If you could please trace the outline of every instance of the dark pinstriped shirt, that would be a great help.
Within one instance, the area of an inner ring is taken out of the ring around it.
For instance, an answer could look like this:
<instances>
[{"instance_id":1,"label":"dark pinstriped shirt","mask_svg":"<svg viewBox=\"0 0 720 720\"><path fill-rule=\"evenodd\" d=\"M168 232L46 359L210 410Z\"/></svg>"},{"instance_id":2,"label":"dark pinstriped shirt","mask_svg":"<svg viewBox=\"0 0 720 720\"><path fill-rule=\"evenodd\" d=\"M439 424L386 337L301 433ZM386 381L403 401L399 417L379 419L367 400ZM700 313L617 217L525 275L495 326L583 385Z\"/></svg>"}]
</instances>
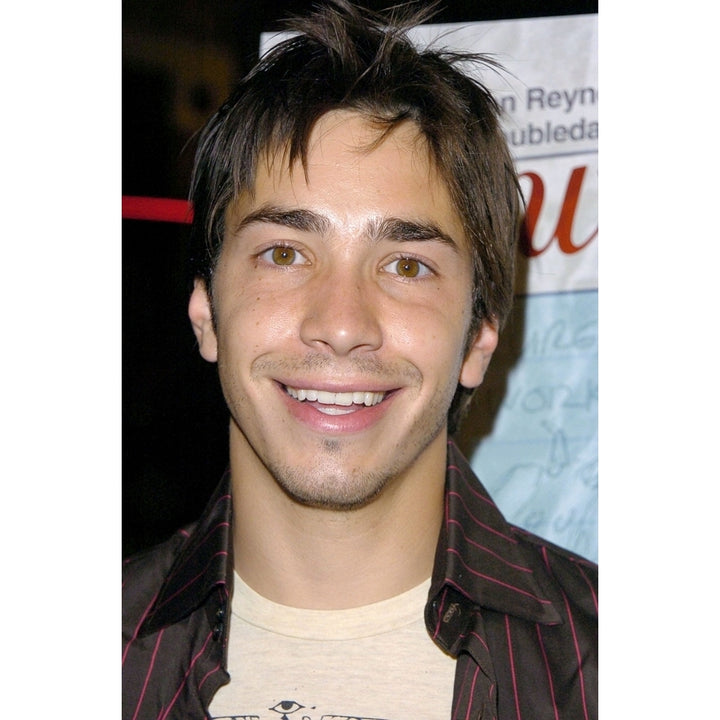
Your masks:
<instances>
[{"instance_id":1,"label":"dark pinstriped shirt","mask_svg":"<svg viewBox=\"0 0 720 720\"><path fill-rule=\"evenodd\" d=\"M457 659L451 720L596 720L597 712L597 566L507 523L451 440L448 447L445 517L437 547L434 571L425 614L428 632L438 645ZM230 484L229 473L219 486L198 523L159 546L124 562L123 593L123 720L207 719L207 708L216 689L230 680L225 667L229 604L233 579Z\"/></svg>"}]
</instances>

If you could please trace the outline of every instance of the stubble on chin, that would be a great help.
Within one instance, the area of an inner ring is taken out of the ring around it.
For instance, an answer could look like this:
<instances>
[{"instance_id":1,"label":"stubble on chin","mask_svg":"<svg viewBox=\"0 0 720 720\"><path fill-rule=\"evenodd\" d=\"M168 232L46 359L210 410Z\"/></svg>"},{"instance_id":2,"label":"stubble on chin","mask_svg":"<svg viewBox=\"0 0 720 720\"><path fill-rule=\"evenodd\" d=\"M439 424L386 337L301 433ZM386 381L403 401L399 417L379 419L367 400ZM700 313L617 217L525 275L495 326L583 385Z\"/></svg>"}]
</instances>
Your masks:
<instances>
[{"instance_id":1,"label":"stubble on chin","mask_svg":"<svg viewBox=\"0 0 720 720\"><path fill-rule=\"evenodd\" d=\"M369 505L396 479L401 480L413 467L421 455L436 438L446 425L442 416L437 414L435 424L428 424L418 437L416 447L397 448L394 461L390 460L384 467L355 466L344 470L342 464L343 441L325 437L321 442L322 451L318 453L315 465L309 468L270 463L268 468L275 481L292 500L304 506L339 511L352 511ZM370 465L374 458L369 458Z\"/></svg>"},{"instance_id":2,"label":"stubble on chin","mask_svg":"<svg viewBox=\"0 0 720 720\"><path fill-rule=\"evenodd\" d=\"M295 502L304 506L339 511L349 511L366 506L380 494L393 475L389 472L369 471L363 468L354 468L348 471L340 471L338 464L331 467L319 467L307 469L301 469L295 466L270 466L270 472L281 489ZM339 455L340 449L338 440L322 441L330 458Z\"/></svg>"}]
</instances>

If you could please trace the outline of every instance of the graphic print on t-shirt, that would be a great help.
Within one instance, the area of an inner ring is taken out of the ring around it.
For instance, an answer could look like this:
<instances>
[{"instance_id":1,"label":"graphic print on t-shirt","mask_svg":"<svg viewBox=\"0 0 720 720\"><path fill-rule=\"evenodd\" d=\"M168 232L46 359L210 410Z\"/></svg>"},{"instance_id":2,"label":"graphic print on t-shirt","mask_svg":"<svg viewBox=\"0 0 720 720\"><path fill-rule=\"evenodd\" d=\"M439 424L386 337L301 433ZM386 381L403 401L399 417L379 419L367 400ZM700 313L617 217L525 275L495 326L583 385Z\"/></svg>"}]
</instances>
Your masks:
<instances>
[{"instance_id":1,"label":"graphic print on t-shirt","mask_svg":"<svg viewBox=\"0 0 720 720\"><path fill-rule=\"evenodd\" d=\"M294 700L283 700L268 708L270 714L261 716L257 714L236 714L217 716L212 716L212 720L391 720L388 718L366 717L361 715L326 713L318 715L316 706L306 706Z\"/></svg>"},{"instance_id":2,"label":"graphic print on t-shirt","mask_svg":"<svg viewBox=\"0 0 720 720\"><path fill-rule=\"evenodd\" d=\"M425 627L424 610L430 584L430 578L400 595L369 605L340 610L308 610L279 605L255 593L236 573L226 665L231 681L220 687L210 703L209 714L213 720L418 720L443 720L450 715L456 660L438 650Z\"/></svg>"}]
</instances>

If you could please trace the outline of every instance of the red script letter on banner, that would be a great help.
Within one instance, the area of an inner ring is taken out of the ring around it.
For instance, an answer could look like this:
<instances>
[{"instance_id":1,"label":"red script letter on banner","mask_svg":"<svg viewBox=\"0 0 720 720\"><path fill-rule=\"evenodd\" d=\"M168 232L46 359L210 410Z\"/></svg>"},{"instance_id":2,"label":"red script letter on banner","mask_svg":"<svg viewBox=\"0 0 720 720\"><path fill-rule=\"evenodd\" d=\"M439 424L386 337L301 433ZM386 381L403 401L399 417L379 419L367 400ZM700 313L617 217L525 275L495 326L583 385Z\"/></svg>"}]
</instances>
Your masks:
<instances>
[{"instance_id":1,"label":"red script letter on banner","mask_svg":"<svg viewBox=\"0 0 720 720\"><path fill-rule=\"evenodd\" d=\"M567 187L560 211L556 228L548 241L541 247L536 247L533 243L535 231L539 215L543 204L545 192L544 183L539 174L532 172L521 173L520 177L528 178L531 182L531 189L527 207L523 230L520 240L520 249L526 257L535 257L540 255L548 249L553 240L557 238L559 249L566 254L573 254L587 246L598 234L597 227L582 243L575 245L572 240L572 228L583 180L587 169L586 165L573 169Z\"/></svg>"}]
</instances>

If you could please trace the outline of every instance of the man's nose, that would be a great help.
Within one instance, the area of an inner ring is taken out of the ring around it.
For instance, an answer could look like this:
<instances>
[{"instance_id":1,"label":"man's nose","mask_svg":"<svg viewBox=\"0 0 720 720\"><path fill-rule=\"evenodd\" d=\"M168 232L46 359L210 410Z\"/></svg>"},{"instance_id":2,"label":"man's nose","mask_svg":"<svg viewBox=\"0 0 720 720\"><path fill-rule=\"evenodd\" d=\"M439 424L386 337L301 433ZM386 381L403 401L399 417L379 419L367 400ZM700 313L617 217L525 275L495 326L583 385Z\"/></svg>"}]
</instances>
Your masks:
<instances>
[{"instance_id":1,"label":"man's nose","mask_svg":"<svg viewBox=\"0 0 720 720\"><path fill-rule=\"evenodd\" d=\"M349 272L326 272L309 285L305 311L300 330L302 342L316 350L331 350L338 355L345 355L355 352L378 350L382 343L382 330L378 315L376 292L372 281Z\"/></svg>"}]
</instances>

